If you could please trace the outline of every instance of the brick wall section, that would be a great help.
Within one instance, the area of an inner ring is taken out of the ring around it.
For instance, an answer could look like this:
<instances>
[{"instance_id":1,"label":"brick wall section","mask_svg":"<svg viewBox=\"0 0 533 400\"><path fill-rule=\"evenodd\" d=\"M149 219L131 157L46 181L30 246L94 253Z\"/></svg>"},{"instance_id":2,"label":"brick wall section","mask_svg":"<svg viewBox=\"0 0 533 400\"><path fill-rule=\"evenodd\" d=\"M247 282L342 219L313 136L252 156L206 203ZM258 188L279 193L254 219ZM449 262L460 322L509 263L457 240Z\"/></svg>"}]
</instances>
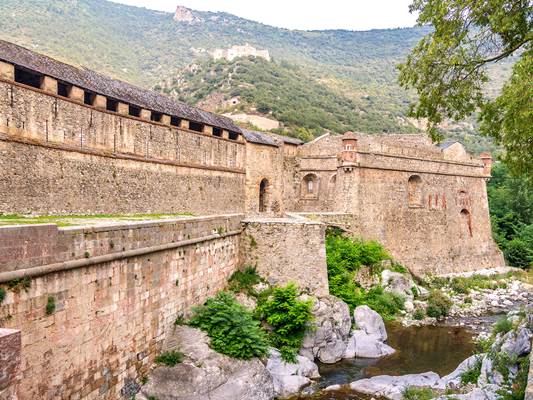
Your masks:
<instances>
[{"instance_id":1,"label":"brick wall section","mask_svg":"<svg viewBox=\"0 0 533 400\"><path fill-rule=\"evenodd\" d=\"M302 290L319 295L325 295L329 294L327 274L325 246L325 225L321 223L304 219L290 218L280 218L278 219L249 219L244 222L245 229L242 241L243 249L243 257L245 265L256 266L259 274L267 279L270 283L283 285L292 282L296 283Z\"/></svg>"},{"instance_id":2,"label":"brick wall section","mask_svg":"<svg viewBox=\"0 0 533 400\"><path fill-rule=\"evenodd\" d=\"M5 82L0 82L0 166L4 176L0 183L0 213L91 213L178 212L185 211L206 214L244 211L244 186L245 148L244 143L229 140L107 112Z\"/></svg>"},{"instance_id":3,"label":"brick wall section","mask_svg":"<svg viewBox=\"0 0 533 400\"><path fill-rule=\"evenodd\" d=\"M240 235L233 235L173 249L46 275L32 279L30 289L17 292L8 289L6 298L0 306L0 326L20 329L22 342L21 382L19 392L19 399L116 399L124 395L132 395L133 383L148 372L149 367L160 350L166 334L172 328L175 318L224 288L228 278L239 265ZM243 215L184 220L180 222L158 223L143 227L136 224L95 229L72 230L61 228L57 235L60 242L70 237L76 256L89 248L96 254L167 243L184 238L194 239L224 228L225 232L241 229L240 221ZM56 309L52 315L46 315L45 308L49 296L55 297ZM111 240L115 243L113 249L108 248Z\"/></svg>"},{"instance_id":4,"label":"brick wall section","mask_svg":"<svg viewBox=\"0 0 533 400\"><path fill-rule=\"evenodd\" d=\"M21 334L19 330L6 329L0 328L0 399L5 400L17 400L17 393L19 385L20 377L21 347Z\"/></svg>"}]
</instances>

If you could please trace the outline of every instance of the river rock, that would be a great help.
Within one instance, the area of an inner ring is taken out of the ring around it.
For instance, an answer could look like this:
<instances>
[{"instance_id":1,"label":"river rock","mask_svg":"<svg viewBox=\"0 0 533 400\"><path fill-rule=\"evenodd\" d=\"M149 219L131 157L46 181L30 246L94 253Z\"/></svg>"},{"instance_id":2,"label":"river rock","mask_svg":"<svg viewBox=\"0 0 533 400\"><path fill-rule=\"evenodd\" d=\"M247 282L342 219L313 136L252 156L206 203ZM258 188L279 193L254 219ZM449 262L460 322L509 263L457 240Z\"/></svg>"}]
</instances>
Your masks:
<instances>
[{"instance_id":1,"label":"river rock","mask_svg":"<svg viewBox=\"0 0 533 400\"><path fill-rule=\"evenodd\" d=\"M351 326L351 320L348 305L334 296L325 296L315 300L312 311L314 318L313 326L307 331L299 354L312 360L316 358L324 363L333 363L342 359L345 351Z\"/></svg>"},{"instance_id":2,"label":"river rock","mask_svg":"<svg viewBox=\"0 0 533 400\"><path fill-rule=\"evenodd\" d=\"M354 314L354 320L355 324L358 329L364 331L368 335L372 335L376 339L382 341L387 340L387 333L385 327L384 322L381 316L376 312L366 305L355 307Z\"/></svg>"},{"instance_id":3,"label":"river rock","mask_svg":"<svg viewBox=\"0 0 533 400\"><path fill-rule=\"evenodd\" d=\"M394 400L401 400L405 389L412 386L419 387L431 387L435 385L439 379L439 375L433 372L428 372L420 374L412 374L400 376L394 376L382 375L366 379L362 379L351 383L350 388L358 392L378 397L385 397Z\"/></svg>"},{"instance_id":4,"label":"river rock","mask_svg":"<svg viewBox=\"0 0 533 400\"><path fill-rule=\"evenodd\" d=\"M382 285L385 290L391 292L401 295L410 300L413 300L414 296L412 288L416 288L416 286L410 275L401 273L395 272L386 269L383 270L381 275L382 281Z\"/></svg>"},{"instance_id":5,"label":"river rock","mask_svg":"<svg viewBox=\"0 0 533 400\"><path fill-rule=\"evenodd\" d=\"M487 385L482 388L476 388L468 393L462 394L457 394L441 396L435 399L437 400L495 400L499 398L497 391L500 387L496 385Z\"/></svg>"},{"instance_id":6,"label":"river rock","mask_svg":"<svg viewBox=\"0 0 533 400\"><path fill-rule=\"evenodd\" d=\"M516 332L512 331L506 333L502 339L501 351L505 352L511 357L518 357L523 356L530 353L531 349L531 332L525 327L519 327Z\"/></svg>"},{"instance_id":7,"label":"river rock","mask_svg":"<svg viewBox=\"0 0 533 400\"><path fill-rule=\"evenodd\" d=\"M367 358L378 358L389 355L395 352L394 349L376 338L375 335L370 335L362 330L355 330L350 338L343 358L352 358L356 357Z\"/></svg>"},{"instance_id":8,"label":"river rock","mask_svg":"<svg viewBox=\"0 0 533 400\"><path fill-rule=\"evenodd\" d=\"M319 378L320 376L317 365L312 361L306 357L302 356L297 356L297 362L293 364L285 362L281 357L280 353L275 349L271 349L269 358L267 362L266 368L271 375L273 380L275 396L286 397L298 392L304 387L310 384L312 379Z\"/></svg>"},{"instance_id":9,"label":"river rock","mask_svg":"<svg viewBox=\"0 0 533 400\"><path fill-rule=\"evenodd\" d=\"M435 388L440 389L453 388L457 388L461 386L461 375L466 371L470 369L478 362L482 361L485 354L476 354L466 359L462 362L459 365L454 371L447 375L442 377L435 386Z\"/></svg>"},{"instance_id":10,"label":"river rock","mask_svg":"<svg viewBox=\"0 0 533 400\"><path fill-rule=\"evenodd\" d=\"M263 364L259 359L253 359L248 361L238 360L220 354L208 347L209 339L203 331L186 326L176 326L174 332L169 337L164 348L176 348L184 354L183 362L173 367L158 366L151 371L148 382L141 388L141 392L137 398L156 398L160 400L247 400L251 399L262 400L272 400L274 396L274 386L272 377Z\"/></svg>"}]
</instances>

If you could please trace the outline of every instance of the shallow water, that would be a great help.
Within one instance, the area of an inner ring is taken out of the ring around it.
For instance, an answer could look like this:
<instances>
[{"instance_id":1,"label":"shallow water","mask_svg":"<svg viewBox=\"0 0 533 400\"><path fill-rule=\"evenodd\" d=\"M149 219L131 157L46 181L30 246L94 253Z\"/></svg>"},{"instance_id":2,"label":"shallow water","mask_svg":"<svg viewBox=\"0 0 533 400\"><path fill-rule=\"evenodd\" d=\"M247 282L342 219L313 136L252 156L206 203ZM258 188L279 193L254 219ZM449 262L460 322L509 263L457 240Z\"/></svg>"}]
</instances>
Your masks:
<instances>
[{"instance_id":1,"label":"shallow water","mask_svg":"<svg viewBox=\"0 0 533 400\"><path fill-rule=\"evenodd\" d=\"M388 344L397 350L395 354L381 359L358 359L344 360L335 364L319 364L321 378L318 383L318 387L322 388L335 384L346 384L360 379L378 375L399 375L432 371L442 376L451 372L465 359L474 352L474 344L472 338L472 332L461 327L439 326L404 327L399 324L387 324L387 332L389 337ZM352 393L348 390L343 393L339 392L319 393L310 398L319 400L341 400L366 399L363 395ZM309 399L309 397L295 397L294 400L301 399Z\"/></svg>"}]
</instances>

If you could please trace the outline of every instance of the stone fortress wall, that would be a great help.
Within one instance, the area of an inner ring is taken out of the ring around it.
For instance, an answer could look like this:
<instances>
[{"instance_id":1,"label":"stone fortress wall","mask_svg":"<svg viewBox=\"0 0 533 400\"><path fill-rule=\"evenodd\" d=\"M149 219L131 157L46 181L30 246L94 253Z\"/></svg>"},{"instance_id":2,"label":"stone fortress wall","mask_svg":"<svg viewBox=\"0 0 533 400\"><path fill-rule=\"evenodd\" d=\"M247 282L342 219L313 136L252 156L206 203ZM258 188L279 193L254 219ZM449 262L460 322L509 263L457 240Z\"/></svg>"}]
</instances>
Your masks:
<instances>
[{"instance_id":1,"label":"stone fortress wall","mask_svg":"<svg viewBox=\"0 0 533 400\"><path fill-rule=\"evenodd\" d=\"M70 67L0 41L0 213L66 214L71 213L148 213L191 212L205 217L184 217L176 220L79 228L58 228L51 225L0 227L0 286L28 276L31 286L10 291L0 307L0 327L18 330L0 329L0 344L10 347L10 363L0 363L0 397L17 392L19 399L115 399L134 392L136 383L146 372L176 318L224 288L229 274L245 265L253 265L273 282L295 282L305 289L318 294L328 293L324 240L326 224L342 227L351 234L381 241L391 254L415 273L443 273L503 265L503 259L491 237L485 183L490 176L490 155L474 160L459 143L436 147L420 135L327 134L305 145L296 139L243 130L227 119L179 104L173 105L159 95ZM56 311L48 316L44 310L50 296L56 303ZM14 53L14 58L4 57L3 49Z\"/></svg>"}]
</instances>

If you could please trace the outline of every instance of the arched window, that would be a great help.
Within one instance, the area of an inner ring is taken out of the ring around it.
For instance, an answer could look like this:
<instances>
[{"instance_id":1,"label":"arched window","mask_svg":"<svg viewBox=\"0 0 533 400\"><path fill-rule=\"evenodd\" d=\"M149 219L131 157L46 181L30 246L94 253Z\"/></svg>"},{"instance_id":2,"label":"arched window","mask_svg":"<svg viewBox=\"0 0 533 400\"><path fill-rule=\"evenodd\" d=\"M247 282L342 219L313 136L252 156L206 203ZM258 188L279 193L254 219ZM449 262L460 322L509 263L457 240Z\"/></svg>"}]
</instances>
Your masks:
<instances>
[{"instance_id":1,"label":"arched window","mask_svg":"<svg viewBox=\"0 0 533 400\"><path fill-rule=\"evenodd\" d=\"M259 212L266 212L267 210L267 198L268 180L266 179L262 179L259 186Z\"/></svg>"},{"instance_id":2,"label":"arched window","mask_svg":"<svg viewBox=\"0 0 533 400\"><path fill-rule=\"evenodd\" d=\"M463 236L466 237L471 237L473 236L472 227L471 215L469 211L465 209L462 209L460 213L461 232L464 232Z\"/></svg>"},{"instance_id":3,"label":"arched window","mask_svg":"<svg viewBox=\"0 0 533 400\"><path fill-rule=\"evenodd\" d=\"M314 174L308 174L303 178L302 182L301 189L302 196L307 197L318 197L318 189L319 191L318 182L318 177Z\"/></svg>"},{"instance_id":4,"label":"arched window","mask_svg":"<svg viewBox=\"0 0 533 400\"><path fill-rule=\"evenodd\" d=\"M408 180L408 203L409 207L423 207L423 198L422 183L422 179L417 175L411 175Z\"/></svg>"}]
</instances>

